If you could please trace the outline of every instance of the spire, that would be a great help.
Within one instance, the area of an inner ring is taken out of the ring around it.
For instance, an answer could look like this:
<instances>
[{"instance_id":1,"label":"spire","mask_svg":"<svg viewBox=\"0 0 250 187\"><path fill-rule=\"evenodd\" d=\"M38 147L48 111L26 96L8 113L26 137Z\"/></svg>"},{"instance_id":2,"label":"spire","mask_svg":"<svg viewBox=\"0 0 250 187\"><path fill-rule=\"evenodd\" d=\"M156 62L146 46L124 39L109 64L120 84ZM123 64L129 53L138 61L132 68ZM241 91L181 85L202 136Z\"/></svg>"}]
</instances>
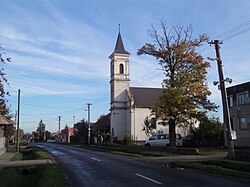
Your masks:
<instances>
[{"instance_id":1,"label":"spire","mask_svg":"<svg viewBox=\"0 0 250 187\"><path fill-rule=\"evenodd\" d=\"M125 50L122 39L120 32L120 23L119 25L119 31L116 44L115 48L114 53L125 54L131 54Z\"/></svg>"}]
</instances>

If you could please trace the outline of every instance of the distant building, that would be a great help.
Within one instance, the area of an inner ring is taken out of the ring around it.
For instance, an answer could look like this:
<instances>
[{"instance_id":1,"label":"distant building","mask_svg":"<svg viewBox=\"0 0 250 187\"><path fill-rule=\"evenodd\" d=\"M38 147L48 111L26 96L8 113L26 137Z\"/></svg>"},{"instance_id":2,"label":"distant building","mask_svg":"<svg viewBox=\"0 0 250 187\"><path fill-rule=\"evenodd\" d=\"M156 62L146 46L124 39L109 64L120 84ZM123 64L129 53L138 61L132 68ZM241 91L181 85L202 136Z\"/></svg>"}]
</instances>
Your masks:
<instances>
[{"instance_id":1,"label":"distant building","mask_svg":"<svg viewBox=\"0 0 250 187\"><path fill-rule=\"evenodd\" d=\"M72 138L75 134L75 128L72 128L68 127L62 130L61 131L61 140L62 142L71 143L72 139Z\"/></svg>"},{"instance_id":2,"label":"distant building","mask_svg":"<svg viewBox=\"0 0 250 187\"><path fill-rule=\"evenodd\" d=\"M142 142L149 138L148 137L143 130L144 126L144 121L148 116L150 122L154 127L154 132L168 133L168 126L163 126L160 121L156 121L155 116L151 116L151 110L155 108L158 97L163 93L163 88L150 88L134 87L130 87L129 68L129 59L130 53L125 50L120 32L119 32L116 43L114 52L108 57L111 59L110 66L110 101L111 99L110 108L110 128L111 136L119 141L122 141L124 137L129 137L133 140L137 142ZM188 129L177 125L176 132L182 135L186 136Z\"/></svg>"},{"instance_id":3,"label":"distant building","mask_svg":"<svg viewBox=\"0 0 250 187\"><path fill-rule=\"evenodd\" d=\"M250 88L250 82L246 82L246 83L241 84L226 88L227 92L228 102L230 113L230 118L231 122L232 130L236 131L236 134L237 138L234 142L235 146L240 147L249 147L250 145L250 102L249 98Z\"/></svg>"}]
</instances>

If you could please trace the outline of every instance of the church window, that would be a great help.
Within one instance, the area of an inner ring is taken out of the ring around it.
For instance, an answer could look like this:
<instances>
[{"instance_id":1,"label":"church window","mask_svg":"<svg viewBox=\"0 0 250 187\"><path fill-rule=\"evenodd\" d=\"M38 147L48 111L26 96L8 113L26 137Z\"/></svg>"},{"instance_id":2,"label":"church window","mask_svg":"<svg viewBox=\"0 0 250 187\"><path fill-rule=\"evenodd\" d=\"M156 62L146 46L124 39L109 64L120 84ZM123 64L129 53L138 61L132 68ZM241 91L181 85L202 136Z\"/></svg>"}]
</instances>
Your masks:
<instances>
[{"instance_id":1,"label":"church window","mask_svg":"<svg viewBox=\"0 0 250 187\"><path fill-rule=\"evenodd\" d=\"M120 74L124 74L124 65L122 64L119 65L119 69L120 71L119 70Z\"/></svg>"}]
</instances>

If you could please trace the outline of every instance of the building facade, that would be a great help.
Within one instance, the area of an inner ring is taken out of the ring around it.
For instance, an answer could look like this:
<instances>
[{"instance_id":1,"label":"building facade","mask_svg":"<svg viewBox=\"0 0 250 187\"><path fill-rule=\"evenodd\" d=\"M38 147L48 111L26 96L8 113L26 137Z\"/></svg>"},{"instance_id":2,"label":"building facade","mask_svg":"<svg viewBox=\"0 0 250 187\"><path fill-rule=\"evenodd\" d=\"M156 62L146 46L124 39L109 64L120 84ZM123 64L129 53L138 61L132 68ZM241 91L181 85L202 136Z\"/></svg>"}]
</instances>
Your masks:
<instances>
[{"instance_id":1,"label":"building facade","mask_svg":"<svg viewBox=\"0 0 250 187\"><path fill-rule=\"evenodd\" d=\"M241 84L230 87L227 88L228 105L230 113L230 118L232 129L232 130L236 131L236 134L237 138L238 139L234 140L234 145L237 147L249 147L250 145L250 102L249 98L250 88L250 82L246 82L246 83Z\"/></svg>"}]
</instances>

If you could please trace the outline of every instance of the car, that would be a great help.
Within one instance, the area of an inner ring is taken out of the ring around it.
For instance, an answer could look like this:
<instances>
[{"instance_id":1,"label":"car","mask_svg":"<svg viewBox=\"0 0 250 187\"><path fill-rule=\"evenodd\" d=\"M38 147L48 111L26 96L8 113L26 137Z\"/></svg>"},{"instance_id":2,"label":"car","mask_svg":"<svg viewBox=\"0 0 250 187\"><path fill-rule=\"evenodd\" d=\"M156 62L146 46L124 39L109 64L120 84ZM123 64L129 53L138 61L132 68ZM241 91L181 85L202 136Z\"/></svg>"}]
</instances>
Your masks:
<instances>
[{"instance_id":1,"label":"car","mask_svg":"<svg viewBox=\"0 0 250 187\"><path fill-rule=\"evenodd\" d=\"M47 142L49 143L53 143L57 141L54 139L48 139Z\"/></svg>"},{"instance_id":2,"label":"car","mask_svg":"<svg viewBox=\"0 0 250 187\"><path fill-rule=\"evenodd\" d=\"M157 134L152 136L148 139L150 140L146 140L144 145L147 146L169 146L169 134ZM182 138L180 134L176 134L176 146L182 146Z\"/></svg>"}]
</instances>

